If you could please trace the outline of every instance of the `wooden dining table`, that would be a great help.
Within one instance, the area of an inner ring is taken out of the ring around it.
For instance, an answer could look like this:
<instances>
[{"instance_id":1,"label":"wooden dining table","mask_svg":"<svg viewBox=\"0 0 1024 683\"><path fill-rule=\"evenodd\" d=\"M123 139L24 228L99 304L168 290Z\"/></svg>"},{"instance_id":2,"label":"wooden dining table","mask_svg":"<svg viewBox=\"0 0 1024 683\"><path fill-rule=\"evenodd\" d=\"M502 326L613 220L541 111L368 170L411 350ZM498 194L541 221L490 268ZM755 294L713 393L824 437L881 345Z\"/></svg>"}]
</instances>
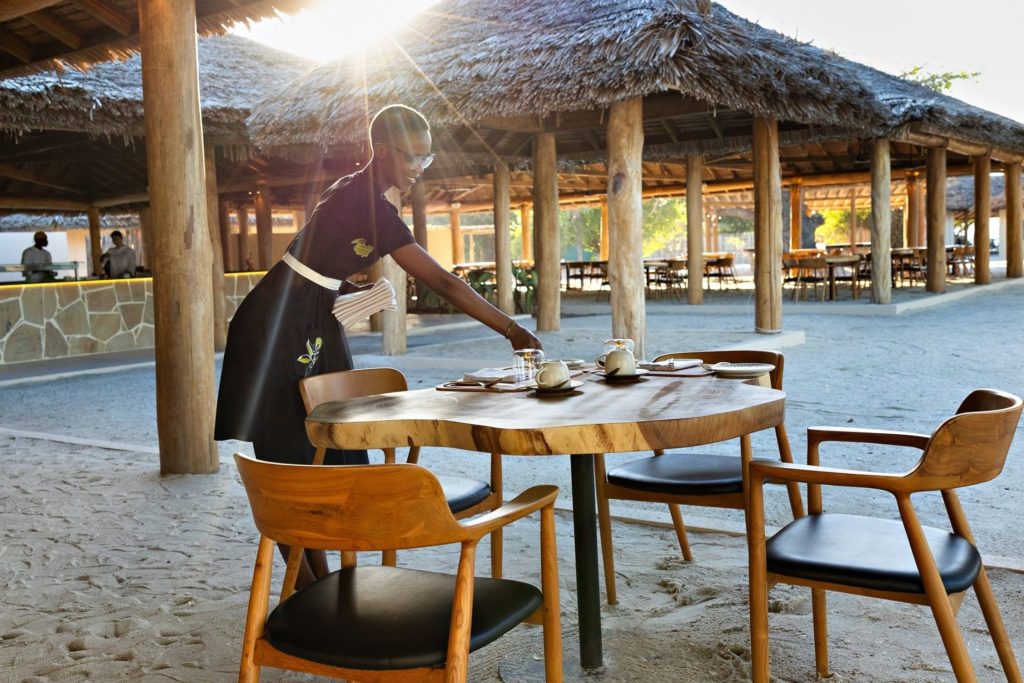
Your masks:
<instances>
[{"instance_id":1,"label":"wooden dining table","mask_svg":"<svg viewBox=\"0 0 1024 683\"><path fill-rule=\"evenodd\" d=\"M540 396L534 392L444 391L429 389L391 393L317 405L305 422L309 438L318 447L359 449L416 446L446 447L476 452L538 457L570 456L581 667L589 671L603 666L598 565L594 453L647 451L700 445L740 437L742 448L750 449L750 434L777 426L784 421L785 392L724 378L646 376L630 383L609 383L595 374L580 376L583 385L568 395Z\"/></svg>"}]
</instances>

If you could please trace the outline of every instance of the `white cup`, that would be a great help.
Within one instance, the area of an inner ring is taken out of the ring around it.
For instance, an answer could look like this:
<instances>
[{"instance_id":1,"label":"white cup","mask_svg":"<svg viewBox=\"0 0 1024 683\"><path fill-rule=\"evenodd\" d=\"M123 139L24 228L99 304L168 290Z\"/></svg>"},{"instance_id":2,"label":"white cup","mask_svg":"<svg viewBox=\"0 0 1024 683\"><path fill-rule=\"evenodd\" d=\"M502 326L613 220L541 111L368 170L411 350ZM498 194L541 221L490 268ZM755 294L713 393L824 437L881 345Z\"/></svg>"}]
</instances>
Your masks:
<instances>
[{"instance_id":1,"label":"white cup","mask_svg":"<svg viewBox=\"0 0 1024 683\"><path fill-rule=\"evenodd\" d=\"M628 348L619 348L609 352L605 357L604 367L606 375L610 375L627 376L636 374L636 367L634 355Z\"/></svg>"},{"instance_id":2,"label":"white cup","mask_svg":"<svg viewBox=\"0 0 1024 683\"><path fill-rule=\"evenodd\" d=\"M551 360L542 362L536 374L535 379L538 387L546 389L555 389L560 388L566 385L570 382L570 375L568 367L564 361L558 360Z\"/></svg>"}]
</instances>

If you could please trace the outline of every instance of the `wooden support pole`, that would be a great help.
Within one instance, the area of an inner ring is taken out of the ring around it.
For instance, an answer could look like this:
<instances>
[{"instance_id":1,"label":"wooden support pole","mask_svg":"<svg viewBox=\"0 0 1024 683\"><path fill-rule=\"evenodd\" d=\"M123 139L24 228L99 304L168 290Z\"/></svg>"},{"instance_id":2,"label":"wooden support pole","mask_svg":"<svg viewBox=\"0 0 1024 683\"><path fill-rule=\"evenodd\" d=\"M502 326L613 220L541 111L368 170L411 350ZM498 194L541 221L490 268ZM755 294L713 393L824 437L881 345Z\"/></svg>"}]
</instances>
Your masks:
<instances>
[{"instance_id":1,"label":"wooden support pole","mask_svg":"<svg viewBox=\"0 0 1024 683\"><path fill-rule=\"evenodd\" d=\"M779 154L777 121L773 118L754 117L753 122L754 196L755 247L755 331L762 333L779 333L782 329L782 274L780 269L782 245L781 168Z\"/></svg>"},{"instance_id":2,"label":"wooden support pole","mask_svg":"<svg viewBox=\"0 0 1024 683\"><path fill-rule=\"evenodd\" d=\"M257 234L258 260L260 270L269 270L273 263L273 232L272 213L270 189L264 185L260 185L255 194L254 199Z\"/></svg>"},{"instance_id":3,"label":"wooden support pole","mask_svg":"<svg viewBox=\"0 0 1024 683\"><path fill-rule=\"evenodd\" d=\"M643 217L642 194L643 111L642 98L636 97L610 106L607 130L608 159L609 253L608 273L611 292L612 337L634 339L636 358L646 358L646 328L645 283L643 261Z\"/></svg>"},{"instance_id":4,"label":"wooden support pole","mask_svg":"<svg viewBox=\"0 0 1024 683\"><path fill-rule=\"evenodd\" d=\"M975 263L974 278L975 284L987 284L991 282L989 249L990 235L989 230L991 214L991 156L986 154L974 157L974 195L975 229L974 237L975 253Z\"/></svg>"},{"instance_id":5,"label":"wooden support pole","mask_svg":"<svg viewBox=\"0 0 1024 683\"><path fill-rule=\"evenodd\" d=\"M918 192L919 184L917 176L909 174L906 179L907 197L907 210L905 218L905 233L904 246L909 247L914 247L919 246L917 242L917 227L921 210L920 203L920 196Z\"/></svg>"},{"instance_id":6,"label":"wooden support pole","mask_svg":"<svg viewBox=\"0 0 1024 683\"><path fill-rule=\"evenodd\" d=\"M162 474L217 472L219 465L218 449L213 439L216 394L214 370L212 284L212 258L207 217L202 125L199 101L195 1L139 2L139 31L146 130L146 144L156 268L154 280L156 383L156 410Z\"/></svg>"},{"instance_id":7,"label":"wooden support pole","mask_svg":"<svg viewBox=\"0 0 1024 683\"><path fill-rule=\"evenodd\" d=\"M927 151L926 243L927 253L927 267L926 288L928 292L940 293L945 291L946 269L945 235L946 205L945 199L946 183L946 148L930 147Z\"/></svg>"},{"instance_id":8,"label":"wooden support pole","mask_svg":"<svg viewBox=\"0 0 1024 683\"><path fill-rule=\"evenodd\" d=\"M560 329L560 299L561 281L558 188L555 137L553 133L536 133L533 137L533 201L536 238L534 242L536 283L537 331L556 331Z\"/></svg>"},{"instance_id":9,"label":"wooden support pole","mask_svg":"<svg viewBox=\"0 0 1024 683\"><path fill-rule=\"evenodd\" d=\"M494 212L494 235L497 289L497 307L507 315L513 315L515 311L513 294L514 286L512 271L511 240L509 220L510 214L510 174L507 162L500 161L495 164L493 182Z\"/></svg>"},{"instance_id":10,"label":"wooden support pole","mask_svg":"<svg viewBox=\"0 0 1024 683\"><path fill-rule=\"evenodd\" d=\"M1006 249L1007 263L1007 278L1019 278L1024 276L1024 232L1022 232L1022 206L1021 183L1022 164L1018 162L1005 164L1006 209L1007 223L1006 231L1007 239Z\"/></svg>"},{"instance_id":11,"label":"wooden support pole","mask_svg":"<svg viewBox=\"0 0 1024 683\"><path fill-rule=\"evenodd\" d=\"M455 203L449 213L451 238L452 258L453 265L463 263L465 260L463 235L461 229L461 223L460 212L458 203Z\"/></svg>"},{"instance_id":12,"label":"wooden support pole","mask_svg":"<svg viewBox=\"0 0 1024 683\"><path fill-rule=\"evenodd\" d=\"M236 217L239 229L238 240L238 271L246 271L255 270L251 263L249 247L249 230L248 211L246 206L239 204L236 209Z\"/></svg>"},{"instance_id":13,"label":"wooden support pole","mask_svg":"<svg viewBox=\"0 0 1024 683\"><path fill-rule=\"evenodd\" d=\"M429 252L425 184L421 177L414 185L412 189L412 204L413 234L418 245ZM422 303L426 294L427 288L423 283L416 281L416 293L418 305Z\"/></svg>"},{"instance_id":14,"label":"wooden support pole","mask_svg":"<svg viewBox=\"0 0 1024 683\"><path fill-rule=\"evenodd\" d=\"M802 249L803 202L802 201L802 189L800 183L795 183L790 188L790 250Z\"/></svg>"},{"instance_id":15,"label":"wooden support pole","mask_svg":"<svg viewBox=\"0 0 1024 683\"><path fill-rule=\"evenodd\" d=\"M704 246L703 235L704 231L703 224L704 209L702 185L703 181L703 158L698 155L688 155L686 160L687 208L687 298L689 305L703 305L703 260Z\"/></svg>"},{"instance_id":16,"label":"wooden support pole","mask_svg":"<svg viewBox=\"0 0 1024 683\"><path fill-rule=\"evenodd\" d=\"M522 233L521 237L522 245L522 259L526 261L533 262L533 235L532 206L524 203L521 207L521 223Z\"/></svg>"},{"instance_id":17,"label":"wooden support pole","mask_svg":"<svg viewBox=\"0 0 1024 683\"><path fill-rule=\"evenodd\" d=\"M91 262L92 274L96 276L103 276L103 270L101 265L102 247L102 240L100 226L100 215L98 207L89 207L87 214L88 218Z\"/></svg>"},{"instance_id":18,"label":"wooden support pole","mask_svg":"<svg viewBox=\"0 0 1024 683\"><path fill-rule=\"evenodd\" d=\"M148 207L139 210L139 218L143 244L144 257L143 262L145 266L151 273L155 273L155 262L154 229L151 211Z\"/></svg>"},{"instance_id":19,"label":"wooden support pole","mask_svg":"<svg viewBox=\"0 0 1024 683\"><path fill-rule=\"evenodd\" d=\"M858 253L857 249L858 235L858 220L855 188L851 192L849 208L849 232L850 252L854 254Z\"/></svg>"},{"instance_id":20,"label":"wooden support pole","mask_svg":"<svg viewBox=\"0 0 1024 683\"><path fill-rule=\"evenodd\" d=\"M712 234L713 251L718 252L722 251L721 245L720 228L719 216L717 212L712 211L709 216Z\"/></svg>"},{"instance_id":21,"label":"wooden support pole","mask_svg":"<svg viewBox=\"0 0 1024 683\"><path fill-rule=\"evenodd\" d=\"M233 258L234 251L237 249L237 244L233 244L231 237L229 217L230 203L226 200L220 200L218 203L218 225L221 237L222 259L225 271L237 270L237 259Z\"/></svg>"},{"instance_id":22,"label":"wooden support pole","mask_svg":"<svg viewBox=\"0 0 1024 683\"><path fill-rule=\"evenodd\" d=\"M382 275L390 282L396 294L397 310L393 311L381 311L380 320L382 336L382 355L404 355L407 350L407 332L406 323L407 301L407 275L403 268L397 264L391 256L386 256L379 261ZM397 207L401 215L401 192L396 188L392 188L385 195L390 202Z\"/></svg>"},{"instance_id":23,"label":"wooden support pole","mask_svg":"<svg viewBox=\"0 0 1024 683\"><path fill-rule=\"evenodd\" d=\"M213 332L214 347L217 352L225 349L227 337L225 274L219 219L220 215L215 146L207 143L204 152L204 160L206 183L206 203L208 225L212 256L211 280L212 284L213 316L214 321Z\"/></svg>"},{"instance_id":24,"label":"wooden support pole","mask_svg":"<svg viewBox=\"0 0 1024 683\"><path fill-rule=\"evenodd\" d=\"M917 215L917 222L915 228L915 246L922 248L926 246L926 206L925 198L926 182L919 181L916 186L917 204L919 208Z\"/></svg>"},{"instance_id":25,"label":"wooden support pole","mask_svg":"<svg viewBox=\"0 0 1024 683\"><path fill-rule=\"evenodd\" d=\"M601 223L599 255L599 260L607 262L609 255L608 243L609 239L609 216L607 200L600 202L600 219Z\"/></svg>"},{"instance_id":26,"label":"wooden support pole","mask_svg":"<svg viewBox=\"0 0 1024 683\"><path fill-rule=\"evenodd\" d=\"M892 277L891 254L891 228L892 220L891 197L891 158L889 141L885 139L877 139L872 142L871 157L871 288L872 303L887 304L891 302Z\"/></svg>"}]
</instances>

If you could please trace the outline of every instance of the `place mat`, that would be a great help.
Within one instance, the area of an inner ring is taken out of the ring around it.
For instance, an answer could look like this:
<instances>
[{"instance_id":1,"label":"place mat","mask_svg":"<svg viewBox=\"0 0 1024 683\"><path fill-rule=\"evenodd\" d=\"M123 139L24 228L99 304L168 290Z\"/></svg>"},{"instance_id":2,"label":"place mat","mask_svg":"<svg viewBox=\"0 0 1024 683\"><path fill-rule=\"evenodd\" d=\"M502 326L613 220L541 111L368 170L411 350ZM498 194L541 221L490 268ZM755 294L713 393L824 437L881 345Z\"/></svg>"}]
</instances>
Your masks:
<instances>
[{"instance_id":1,"label":"place mat","mask_svg":"<svg viewBox=\"0 0 1024 683\"><path fill-rule=\"evenodd\" d=\"M533 383L524 383L520 384L499 382L489 386L483 383L477 382L470 382L459 380L441 383L435 387L436 390L443 391L481 392L500 393L524 392L536 388Z\"/></svg>"}]
</instances>

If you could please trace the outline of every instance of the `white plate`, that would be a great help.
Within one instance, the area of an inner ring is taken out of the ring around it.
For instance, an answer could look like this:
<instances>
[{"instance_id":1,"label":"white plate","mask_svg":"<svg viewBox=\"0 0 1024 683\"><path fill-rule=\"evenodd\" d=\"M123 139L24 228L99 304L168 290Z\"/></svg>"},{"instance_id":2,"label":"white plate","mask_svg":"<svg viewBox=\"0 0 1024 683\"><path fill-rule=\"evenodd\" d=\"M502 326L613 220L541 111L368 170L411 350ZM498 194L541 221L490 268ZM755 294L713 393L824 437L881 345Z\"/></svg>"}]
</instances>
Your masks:
<instances>
[{"instance_id":1,"label":"white plate","mask_svg":"<svg viewBox=\"0 0 1024 683\"><path fill-rule=\"evenodd\" d=\"M570 370L573 370L581 368L588 363L582 359L563 359L563 361Z\"/></svg>"},{"instance_id":2,"label":"white plate","mask_svg":"<svg viewBox=\"0 0 1024 683\"><path fill-rule=\"evenodd\" d=\"M721 362L709 366L717 375L725 378L748 379L758 377L774 370L775 366L771 364L755 363L735 363Z\"/></svg>"}]
</instances>

